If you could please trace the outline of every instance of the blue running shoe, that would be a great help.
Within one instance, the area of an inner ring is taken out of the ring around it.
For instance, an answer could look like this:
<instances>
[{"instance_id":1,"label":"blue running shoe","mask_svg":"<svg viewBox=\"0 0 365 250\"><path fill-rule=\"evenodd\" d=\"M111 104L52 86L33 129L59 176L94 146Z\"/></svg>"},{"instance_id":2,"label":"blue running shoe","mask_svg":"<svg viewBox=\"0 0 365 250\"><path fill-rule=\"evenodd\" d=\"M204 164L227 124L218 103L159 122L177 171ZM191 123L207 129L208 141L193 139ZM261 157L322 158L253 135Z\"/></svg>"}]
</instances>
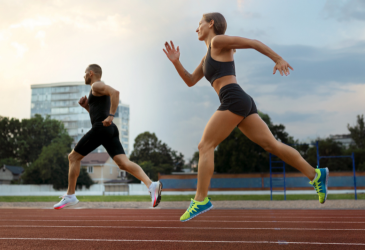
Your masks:
<instances>
[{"instance_id":1,"label":"blue running shoe","mask_svg":"<svg viewBox=\"0 0 365 250\"><path fill-rule=\"evenodd\" d=\"M319 202L322 204L324 204L327 198L328 188L327 189L328 184L329 172L328 168L319 168L315 169L317 176L314 180L309 182L314 188L319 196Z\"/></svg>"},{"instance_id":2,"label":"blue running shoe","mask_svg":"<svg viewBox=\"0 0 365 250\"><path fill-rule=\"evenodd\" d=\"M208 211L213 208L213 205L211 203L209 198L207 197L201 202L199 202L192 199L189 207L185 213L181 216L180 220L181 222L185 222L199 215Z\"/></svg>"}]
</instances>

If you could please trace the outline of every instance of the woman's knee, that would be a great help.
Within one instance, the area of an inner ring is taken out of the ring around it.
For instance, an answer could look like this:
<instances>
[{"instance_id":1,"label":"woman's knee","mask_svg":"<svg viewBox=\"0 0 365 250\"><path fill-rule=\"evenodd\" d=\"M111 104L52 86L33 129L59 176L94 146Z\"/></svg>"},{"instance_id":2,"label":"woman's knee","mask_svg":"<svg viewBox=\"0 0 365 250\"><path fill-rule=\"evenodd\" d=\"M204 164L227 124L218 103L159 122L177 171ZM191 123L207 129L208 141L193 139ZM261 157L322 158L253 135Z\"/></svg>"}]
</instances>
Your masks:
<instances>
[{"instance_id":1,"label":"woman's knee","mask_svg":"<svg viewBox=\"0 0 365 250\"><path fill-rule=\"evenodd\" d=\"M198 145L199 154L200 153L204 153L210 150L214 150L215 146L212 144L205 141L201 141Z\"/></svg>"}]
</instances>

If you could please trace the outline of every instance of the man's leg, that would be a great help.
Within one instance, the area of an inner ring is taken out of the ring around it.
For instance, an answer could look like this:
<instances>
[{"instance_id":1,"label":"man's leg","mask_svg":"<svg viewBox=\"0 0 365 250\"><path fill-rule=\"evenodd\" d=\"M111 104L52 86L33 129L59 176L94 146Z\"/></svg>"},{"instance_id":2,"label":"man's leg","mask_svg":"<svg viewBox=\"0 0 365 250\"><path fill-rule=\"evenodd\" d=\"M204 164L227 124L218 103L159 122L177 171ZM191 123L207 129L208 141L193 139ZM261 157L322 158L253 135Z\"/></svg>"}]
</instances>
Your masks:
<instances>
[{"instance_id":1,"label":"man's leg","mask_svg":"<svg viewBox=\"0 0 365 250\"><path fill-rule=\"evenodd\" d=\"M160 203L161 199L162 184L159 181L153 182L150 179L145 173L141 167L127 158L125 154L118 154L113 157L113 159L119 167L121 169L126 171L134 176L138 179L142 181L147 187L151 197L152 203L152 207L156 207Z\"/></svg>"},{"instance_id":2,"label":"man's leg","mask_svg":"<svg viewBox=\"0 0 365 250\"><path fill-rule=\"evenodd\" d=\"M84 156L80 154L73 150L72 151L68 156L69 162L69 169L68 182L68 186L67 195L70 195L75 194L75 191L77 179L80 173L81 161L84 157Z\"/></svg>"},{"instance_id":3,"label":"man's leg","mask_svg":"<svg viewBox=\"0 0 365 250\"><path fill-rule=\"evenodd\" d=\"M125 154L120 154L115 156L114 155L113 159L120 169L124 170L129 173L136 177L136 178L140 180L149 188L152 182L149 177L148 177L140 166L133 162L129 160Z\"/></svg>"}]
</instances>

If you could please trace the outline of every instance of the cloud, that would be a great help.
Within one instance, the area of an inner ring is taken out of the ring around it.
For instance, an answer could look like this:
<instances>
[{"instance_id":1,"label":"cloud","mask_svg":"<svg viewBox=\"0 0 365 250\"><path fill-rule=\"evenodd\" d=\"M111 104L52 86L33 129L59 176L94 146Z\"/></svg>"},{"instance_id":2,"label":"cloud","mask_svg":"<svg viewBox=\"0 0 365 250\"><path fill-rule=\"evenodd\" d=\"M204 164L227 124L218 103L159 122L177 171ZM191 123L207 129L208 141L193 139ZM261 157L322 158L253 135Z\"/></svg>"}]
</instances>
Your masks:
<instances>
[{"instance_id":1,"label":"cloud","mask_svg":"<svg viewBox=\"0 0 365 250\"><path fill-rule=\"evenodd\" d=\"M26 44L20 44L16 42L12 42L11 45L16 49L17 53L16 52L17 57L22 58L26 51L27 53L28 49L28 48Z\"/></svg>"},{"instance_id":2,"label":"cloud","mask_svg":"<svg viewBox=\"0 0 365 250\"><path fill-rule=\"evenodd\" d=\"M345 1L335 0L327 0L323 10L327 18L333 18L341 22L344 21L349 21L354 20L361 21L365 21L365 1L361 0L349 0Z\"/></svg>"},{"instance_id":3,"label":"cloud","mask_svg":"<svg viewBox=\"0 0 365 250\"><path fill-rule=\"evenodd\" d=\"M279 97L290 96L294 99L306 95L315 95L324 98L339 91L347 91L343 87L349 84L365 84L365 71L362 69L365 64L365 42L359 42L351 46L339 49L321 48L295 45L289 46L272 46L274 50L290 63L294 70L288 77L281 77L278 72L273 77L272 70L274 66L273 62L258 54L251 51L245 52L238 51L246 56L239 55L239 60L236 60L236 69L246 68L243 73L246 74L243 78L240 73L237 74L239 81L244 83L254 95L275 95Z\"/></svg>"},{"instance_id":4,"label":"cloud","mask_svg":"<svg viewBox=\"0 0 365 250\"><path fill-rule=\"evenodd\" d=\"M12 29L19 28L24 28L32 30L37 27L44 26L49 26L53 23L50 18L44 17L39 17L35 19L29 18L31 19L25 19L18 23L10 25L11 30Z\"/></svg>"},{"instance_id":5,"label":"cloud","mask_svg":"<svg viewBox=\"0 0 365 250\"><path fill-rule=\"evenodd\" d=\"M38 31L35 37L36 38L40 40L41 46L45 46L45 35L46 35L45 31L41 30L39 31Z\"/></svg>"}]
</instances>

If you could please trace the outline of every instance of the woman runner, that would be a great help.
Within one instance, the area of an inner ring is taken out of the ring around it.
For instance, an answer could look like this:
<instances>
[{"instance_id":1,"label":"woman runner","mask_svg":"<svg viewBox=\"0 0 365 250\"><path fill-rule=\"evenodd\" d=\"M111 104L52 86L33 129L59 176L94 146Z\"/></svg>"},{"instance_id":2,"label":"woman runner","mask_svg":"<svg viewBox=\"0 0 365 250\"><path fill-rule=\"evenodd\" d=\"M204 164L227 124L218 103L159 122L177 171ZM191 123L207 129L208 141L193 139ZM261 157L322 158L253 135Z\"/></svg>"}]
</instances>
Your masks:
<instances>
[{"instance_id":1,"label":"woman runner","mask_svg":"<svg viewBox=\"0 0 365 250\"><path fill-rule=\"evenodd\" d=\"M273 74L278 70L282 76L290 74L289 69L294 70L286 61L267 46L259 41L236 36L224 36L227 26L226 20L221 13L209 13L203 15L196 30L199 40L205 42L208 50L195 71L191 74L184 68L179 60L180 54L179 47L175 47L173 43L166 42L163 50L176 69L180 76L189 87L193 86L204 76L209 81L219 97L221 104L206 125L202 138L198 146L199 152L198 175L197 191L195 196L186 212L179 218L182 222L190 220L196 216L209 210L213 207L207 195L210 181L214 171L214 150L232 131L236 126L252 141L258 144L265 150L277 156L287 163L302 172L309 179L319 196L319 201L322 205L327 197L327 182L329 173L327 168L315 169L307 163L295 149L276 140L266 124L258 114L254 100L237 83L233 56L236 49L254 49L272 59L275 63Z\"/></svg>"}]
</instances>

